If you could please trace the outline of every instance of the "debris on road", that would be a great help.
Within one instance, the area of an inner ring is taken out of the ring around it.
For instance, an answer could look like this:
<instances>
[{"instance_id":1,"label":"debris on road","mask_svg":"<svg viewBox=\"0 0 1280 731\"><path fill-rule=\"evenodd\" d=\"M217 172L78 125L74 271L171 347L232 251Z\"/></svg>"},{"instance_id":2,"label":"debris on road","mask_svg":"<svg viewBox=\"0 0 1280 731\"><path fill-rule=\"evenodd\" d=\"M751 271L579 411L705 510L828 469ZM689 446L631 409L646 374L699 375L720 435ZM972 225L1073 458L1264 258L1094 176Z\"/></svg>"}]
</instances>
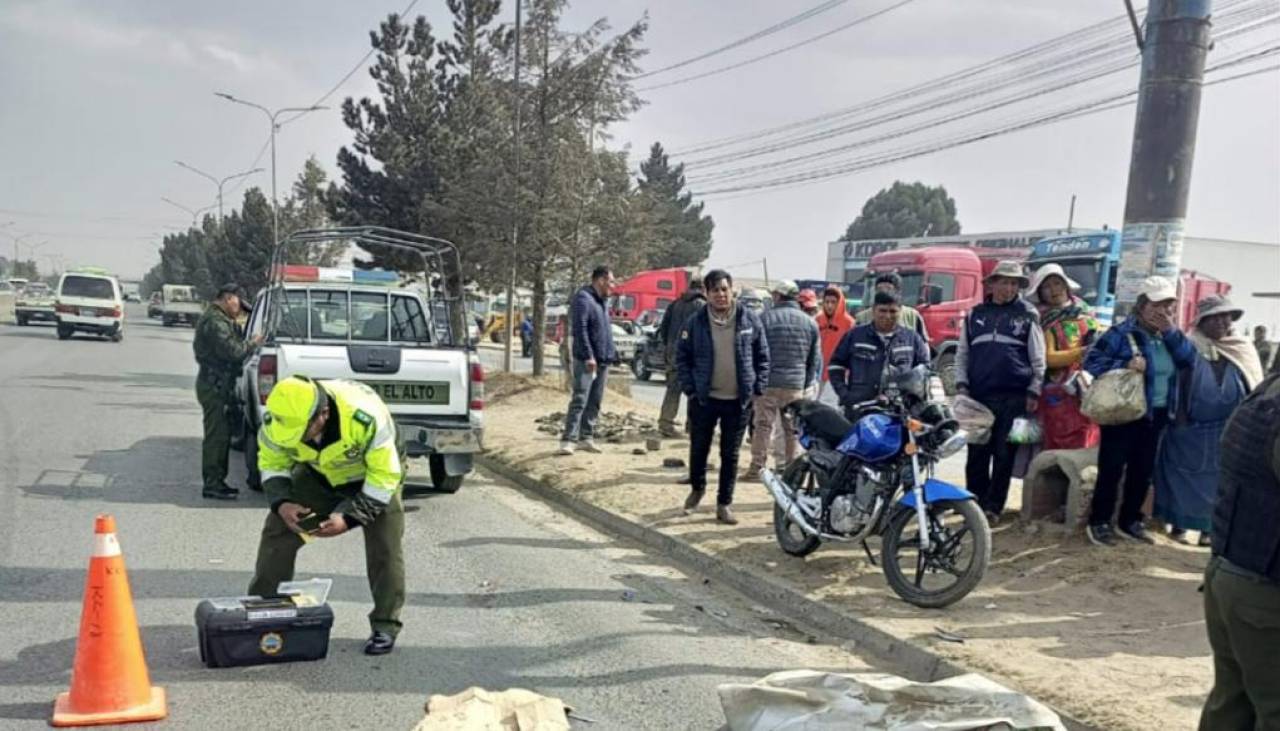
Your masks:
<instances>
[{"instance_id":1,"label":"debris on road","mask_svg":"<svg viewBox=\"0 0 1280 731\"><path fill-rule=\"evenodd\" d=\"M935 627L935 635L937 638L947 642L964 644L966 640L961 636L943 629L939 627Z\"/></svg>"},{"instance_id":2,"label":"debris on road","mask_svg":"<svg viewBox=\"0 0 1280 731\"><path fill-rule=\"evenodd\" d=\"M663 460L662 466L665 468L674 469L684 468L687 465L683 459L676 457L668 457Z\"/></svg>"},{"instance_id":3,"label":"debris on road","mask_svg":"<svg viewBox=\"0 0 1280 731\"><path fill-rule=\"evenodd\" d=\"M648 454L648 450L644 448L637 447L632 450L632 454L635 456L644 456Z\"/></svg>"},{"instance_id":4,"label":"debris on road","mask_svg":"<svg viewBox=\"0 0 1280 731\"><path fill-rule=\"evenodd\" d=\"M619 443L640 441L658 432L656 421L633 411L622 413L605 411L601 413L595 429L595 438L608 443ZM564 412L554 412L535 419L539 432L558 435L562 432L565 416Z\"/></svg>"},{"instance_id":5,"label":"debris on road","mask_svg":"<svg viewBox=\"0 0 1280 731\"><path fill-rule=\"evenodd\" d=\"M511 689L495 693L475 686L451 696L431 695L424 708L426 714L413 731L487 731L492 728L506 731L568 731L571 727L567 718L574 711L557 698L542 695L523 689Z\"/></svg>"},{"instance_id":6,"label":"debris on road","mask_svg":"<svg viewBox=\"0 0 1280 731\"><path fill-rule=\"evenodd\" d=\"M853 728L869 730L944 728L953 729L1004 728L1065 730L1060 718L1047 707L1028 696L1016 692L982 676L967 674L932 683L916 683L894 675L873 673L844 674L799 670L774 673L752 684L728 683L719 686L718 691L729 731L768 728Z\"/></svg>"}]
</instances>

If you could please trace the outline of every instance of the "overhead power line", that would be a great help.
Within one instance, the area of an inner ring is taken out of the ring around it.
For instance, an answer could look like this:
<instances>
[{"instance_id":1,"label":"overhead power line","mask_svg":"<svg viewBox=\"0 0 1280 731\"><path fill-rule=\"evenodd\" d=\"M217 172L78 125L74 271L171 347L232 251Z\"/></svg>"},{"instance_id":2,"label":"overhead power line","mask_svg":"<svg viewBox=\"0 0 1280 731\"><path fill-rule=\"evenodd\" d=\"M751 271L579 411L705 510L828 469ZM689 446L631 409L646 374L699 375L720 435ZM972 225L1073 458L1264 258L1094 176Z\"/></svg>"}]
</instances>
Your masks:
<instances>
[{"instance_id":1,"label":"overhead power line","mask_svg":"<svg viewBox=\"0 0 1280 731\"><path fill-rule=\"evenodd\" d=\"M1128 42L1127 15L1119 15L976 65L891 93L811 117L751 132L705 141L673 150L670 154L692 167L709 161L688 156L775 138L775 142L787 141L806 129L822 130L852 118L862 117L874 111L926 97L933 93L956 94L963 88L956 85L966 83L973 88L999 84L1006 85L1027 79L1029 73L1043 74L1054 67L1073 68L1083 55L1105 53L1117 58L1136 58L1136 53ZM1215 22L1235 17L1240 13L1262 15L1274 11L1274 5L1264 1L1245 6L1246 0L1228 0L1220 4L1214 17Z\"/></svg>"},{"instance_id":2,"label":"overhead power line","mask_svg":"<svg viewBox=\"0 0 1280 731\"><path fill-rule=\"evenodd\" d=\"M835 28L764 54L709 71L663 83L637 88L637 91L651 91L675 86L717 75L768 59L810 44L867 22L915 1L916 0L902 0L890 6L859 17Z\"/></svg>"},{"instance_id":3,"label":"overhead power line","mask_svg":"<svg viewBox=\"0 0 1280 731\"><path fill-rule=\"evenodd\" d=\"M881 166L919 157L1024 130L1087 116L1132 105L1136 102L1137 90L1129 90L1101 98L1093 99L1048 113L1043 113L1008 124L955 136L948 139L867 156L839 164L773 179L709 189L697 189L691 185L692 192L699 198L719 197L734 194L747 194L811 184ZM1206 75L1229 68L1280 55L1279 45L1206 68ZM1271 64L1267 66L1207 80L1204 87L1213 86L1280 70L1280 64Z\"/></svg>"},{"instance_id":4,"label":"overhead power line","mask_svg":"<svg viewBox=\"0 0 1280 731\"><path fill-rule=\"evenodd\" d=\"M956 78L932 96L897 93L850 110L838 124L828 124L811 132L796 133L706 158L680 159L690 172L690 182L707 182L716 178L735 177L757 170L784 167L831 155L980 114L1059 91L1063 91L1138 65L1140 59L1121 43L1128 32L1121 27L1115 32L1097 36L1096 41L1075 43L1067 52L1044 59L1026 55L1021 63L998 71L999 75L982 74L966 81ZM717 170L728 164L809 145L912 118L925 120L906 130L891 130L885 137L859 140L845 145L760 164L752 168ZM1215 42L1280 22L1280 11L1264 0L1239 7L1220 16ZM946 111L967 103L968 111ZM914 88L934 85L930 82ZM1229 5L1241 6L1240 0Z\"/></svg>"},{"instance_id":5,"label":"overhead power line","mask_svg":"<svg viewBox=\"0 0 1280 731\"><path fill-rule=\"evenodd\" d=\"M684 60L644 73L630 77L632 81L642 79L689 65L726 52L777 33L848 2L848 0L827 0L803 12L785 19L773 25L725 45Z\"/></svg>"}]
</instances>

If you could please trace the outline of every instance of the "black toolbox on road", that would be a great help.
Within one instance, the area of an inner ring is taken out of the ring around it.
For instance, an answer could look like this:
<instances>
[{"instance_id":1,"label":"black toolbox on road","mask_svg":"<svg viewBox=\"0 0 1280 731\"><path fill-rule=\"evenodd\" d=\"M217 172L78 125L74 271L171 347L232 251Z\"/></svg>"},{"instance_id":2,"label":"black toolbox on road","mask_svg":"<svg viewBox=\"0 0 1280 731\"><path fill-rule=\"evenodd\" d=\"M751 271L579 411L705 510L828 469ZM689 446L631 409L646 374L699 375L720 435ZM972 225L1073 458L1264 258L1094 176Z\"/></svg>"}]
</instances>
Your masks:
<instances>
[{"instance_id":1,"label":"black toolbox on road","mask_svg":"<svg viewBox=\"0 0 1280 731\"><path fill-rule=\"evenodd\" d=\"M301 606L290 597L266 598L248 596L240 597L205 599L196 608L195 616L201 660L208 667L228 667L322 659L326 656L334 615L328 604Z\"/></svg>"}]
</instances>

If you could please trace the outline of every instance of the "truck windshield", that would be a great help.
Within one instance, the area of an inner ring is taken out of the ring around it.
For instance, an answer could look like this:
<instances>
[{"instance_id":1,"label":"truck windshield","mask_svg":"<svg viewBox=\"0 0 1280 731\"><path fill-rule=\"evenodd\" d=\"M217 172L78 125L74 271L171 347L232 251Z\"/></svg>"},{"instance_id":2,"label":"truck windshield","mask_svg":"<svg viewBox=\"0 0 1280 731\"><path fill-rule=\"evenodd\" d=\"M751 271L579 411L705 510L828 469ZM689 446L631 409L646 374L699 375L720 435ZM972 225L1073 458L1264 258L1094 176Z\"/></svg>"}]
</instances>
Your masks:
<instances>
[{"instance_id":1,"label":"truck windshield","mask_svg":"<svg viewBox=\"0 0 1280 731\"><path fill-rule=\"evenodd\" d=\"M1103 261L1101 257L1086 259L1062 260L1055 262L1062 266L1066 275L1080 286L1080 290L1074 294L1093 306L1098 304L1100 275ZM1048 262L1039 262L1043 264Z\"/></svg>"}]
</instances>

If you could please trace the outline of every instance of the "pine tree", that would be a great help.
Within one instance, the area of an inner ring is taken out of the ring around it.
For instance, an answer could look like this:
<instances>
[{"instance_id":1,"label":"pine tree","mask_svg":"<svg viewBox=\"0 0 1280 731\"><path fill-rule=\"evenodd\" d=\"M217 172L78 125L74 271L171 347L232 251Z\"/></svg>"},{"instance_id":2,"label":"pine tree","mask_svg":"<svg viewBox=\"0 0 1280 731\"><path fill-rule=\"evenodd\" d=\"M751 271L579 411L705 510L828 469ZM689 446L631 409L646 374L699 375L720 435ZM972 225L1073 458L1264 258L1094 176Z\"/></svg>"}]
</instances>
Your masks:
<instances>
[{"instance_id":1,"label":"pine tree","mask_svg":"<svg viewBox=\"0 0 1280 731\"><path fill-rule=\"evenodd\" d=\"M710 254L714 221L710 215L703 215L704 203L694 203L692 193L685 191L684 164L672 166L661 144L656 142L651 146L649 158L640 165L639 189L648 199L658 243L648 258L647 268L694 266L703 262Z\"/></svg>"}]
</instances>

